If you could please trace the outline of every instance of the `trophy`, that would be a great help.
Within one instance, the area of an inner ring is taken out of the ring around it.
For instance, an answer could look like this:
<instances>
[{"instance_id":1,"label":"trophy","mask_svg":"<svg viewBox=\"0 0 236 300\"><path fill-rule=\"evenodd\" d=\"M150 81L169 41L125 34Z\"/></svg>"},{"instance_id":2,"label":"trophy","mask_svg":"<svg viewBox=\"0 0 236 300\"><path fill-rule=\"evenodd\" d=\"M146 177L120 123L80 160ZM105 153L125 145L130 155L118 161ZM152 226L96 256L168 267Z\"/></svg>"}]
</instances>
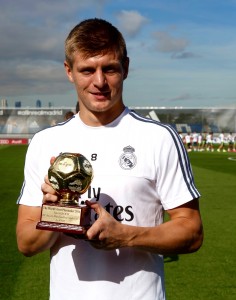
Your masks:
<instances>
[{"instance_id":1,"label":"trophy","mask_svg":"<svg viewBox=\"0 0 236 300\"><path fill-rule=\"evenodd\" d=\"M86 205L80 205L78 200L80 195L86 192L89 187L93 177L93 171L91 163L81 154L77 153L61 153L55 160L48 170L48 178L53 188L55 189L59 196L59 201L55 203L45 203L42 205L41 218L36 227L37 229L54 231L58 231L66 233L79 235L82 239L90 226L91 220L91 209Z\"/></svg>"}]
</instances>

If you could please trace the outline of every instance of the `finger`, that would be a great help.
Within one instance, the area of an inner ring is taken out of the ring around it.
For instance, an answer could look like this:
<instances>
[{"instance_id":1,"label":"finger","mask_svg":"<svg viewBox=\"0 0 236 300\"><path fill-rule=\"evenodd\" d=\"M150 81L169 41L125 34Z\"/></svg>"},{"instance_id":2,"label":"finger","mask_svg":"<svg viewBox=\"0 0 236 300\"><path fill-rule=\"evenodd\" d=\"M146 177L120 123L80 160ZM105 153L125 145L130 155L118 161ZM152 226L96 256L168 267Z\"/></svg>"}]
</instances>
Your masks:
<instances>
[{"instance_id":1,"label":"finger","mask_svg":"<svg viewBox=\"0 0 236 300\"><path fill-rule=\"evenodd\" d=\"M45 182L45 183L42 184L41 187L42 192L45 194L47 193L56 194L56 192L51 185Z\"/></svg>"},{"instance_id":2,"label":"finger","mask_svg":"<svg viewBox=\"0 0 236 300\"><path fill-rule=\"evenodd\" d=\"M84 202L92 209L97 213L98 217L98 218L88 230L87 233L88 239L94 239L103 240L104 222L106 219L111 217L111 216L105 209L105 208L98 203L96 202L91 202L87 200Z\"/></svg>"},{"instance_id":3,"label":"finger","mask_svg":"<svg viewBox=\"0 0 236 300\"><path fill-rule=\"evenodd\" d=\"M99 236L101 232L101 231L98 220L94 222L91 227L89 227L88 231L87 229L86 235L88 240L99 240Z\"/></svg>"},{"instance_id":4,"label":"finger","mask_svg":"<svg viewBox=\"0 0 236 300\"><path fill-rule=\"evenodd\" d=\"M99 215L104 211L104 212L106 211L100 204L96 202L92 202L88 200L85 201L86 205L87 205L91 208Z\"/></svg>"},{"instance_id":5,"label":"finger","mask_svg":"<svg viewBox=\"0 0 236 300\"><path fill-rule=\"evenodd\" d=\"M48 176L47 174L44 178L45 183L48 183L46 184L51 185L50 181L49 180Z\"/></svg>"},{"instance_id":6,"label":"finger","mask_svg":"<svg viewBox=\"0 0 236 300\"><path fill-rule=\"evenodd\" d=\"M43 195L43 203L52 202L57 202L59 200L57 195L54 195L47 193Z\"/></svg>"},{"instance_id":7,"label":"finger","mask_svg":"<svg viewBox=\"0 0 236 300\"><path fill-rule=\"evenodd\" d=\"M58 195L54 189L53 190L52 186L46 183L44 183L41 185L41 189L43 193L43 203L48 202L54 202L58 201Z\"/></svg>"},{"instance_id":8,"label":"finger","mask_svg":"<svg viewBox=\"0 0 236 300\"><path fill-rule=\"evenodd\" d=\"M50 162L51 166L53 164L56 158L54 155L53 157L51 157Z\"/></svg>"}]
</instances>

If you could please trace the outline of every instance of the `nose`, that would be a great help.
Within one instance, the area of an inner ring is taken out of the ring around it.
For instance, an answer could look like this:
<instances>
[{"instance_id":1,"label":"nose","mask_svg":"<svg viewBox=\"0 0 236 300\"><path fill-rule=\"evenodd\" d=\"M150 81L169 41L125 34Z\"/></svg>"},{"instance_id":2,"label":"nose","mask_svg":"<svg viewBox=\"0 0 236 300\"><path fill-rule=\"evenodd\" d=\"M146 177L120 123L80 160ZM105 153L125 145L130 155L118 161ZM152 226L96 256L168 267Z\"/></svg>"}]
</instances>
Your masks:
<instances>
[{"instance_id":1,"label":"nose","mask_svg":"<svg viewBox=\"0 0 236 300\"><path fill-rule=\"evenodd\" d=\"M102 70L96 70L96 71L93 75L93 82L94 86L98 87L96 88L100 88L105 87L103 86L107 83L106 81L106 77Z\"/></svg>"}]
</instances>

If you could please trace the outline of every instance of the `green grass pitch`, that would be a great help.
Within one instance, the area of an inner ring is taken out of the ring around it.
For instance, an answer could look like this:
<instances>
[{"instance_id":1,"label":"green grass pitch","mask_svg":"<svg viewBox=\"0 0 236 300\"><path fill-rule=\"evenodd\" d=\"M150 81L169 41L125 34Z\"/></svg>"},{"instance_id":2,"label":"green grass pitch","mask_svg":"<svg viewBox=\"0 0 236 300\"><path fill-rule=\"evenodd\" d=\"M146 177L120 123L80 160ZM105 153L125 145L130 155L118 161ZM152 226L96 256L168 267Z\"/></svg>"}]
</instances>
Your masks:
<instances>
[{"instance_id":1,"label":"green grass pitch","mask_svg":"<svg viewBox=\"0 0 236 300\"><path fill-rule=\"evenodd\" d=\"M227 300L236 299L236 240L235 236L236 228L236 153L200 152L191 152L189 155L193 170L196 184L201 194L200 205L204 228L205 237L203 246L198 252L191 254L165 257L166 291L168 300ZM15 300L47 300L49 296L49 251L30 258L26 258L18 252L16 244L15 229L17 214L17 208L16 201L20 191L23 180L23 169L26 146L0 146L0 171L1 179L0 197L1 205L0 210L1 230L0 241L1 260L0 281L0 299Z\"/></svg>"}]
</instances>

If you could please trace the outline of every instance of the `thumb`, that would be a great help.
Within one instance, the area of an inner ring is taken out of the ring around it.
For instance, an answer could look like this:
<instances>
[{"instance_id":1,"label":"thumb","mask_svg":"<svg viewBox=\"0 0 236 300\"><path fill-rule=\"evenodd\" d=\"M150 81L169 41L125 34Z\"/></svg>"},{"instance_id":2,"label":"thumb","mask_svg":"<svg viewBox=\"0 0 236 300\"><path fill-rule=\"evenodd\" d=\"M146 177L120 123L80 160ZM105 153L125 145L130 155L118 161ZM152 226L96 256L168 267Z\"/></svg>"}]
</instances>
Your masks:
<instances>
[{"instance_id":1,"label":"thumb","mask_svg":"<svg viewBox=\"0 0 236 300\"><path fill-rule=\"evenodd\" d=\"M95 211L98 215L102 214L103 210L104 212L105 210L99 203L95 202L91 202L88 200L85 201L85 202L87 206L88 206Z\"/></svg>"}]
</instances>

